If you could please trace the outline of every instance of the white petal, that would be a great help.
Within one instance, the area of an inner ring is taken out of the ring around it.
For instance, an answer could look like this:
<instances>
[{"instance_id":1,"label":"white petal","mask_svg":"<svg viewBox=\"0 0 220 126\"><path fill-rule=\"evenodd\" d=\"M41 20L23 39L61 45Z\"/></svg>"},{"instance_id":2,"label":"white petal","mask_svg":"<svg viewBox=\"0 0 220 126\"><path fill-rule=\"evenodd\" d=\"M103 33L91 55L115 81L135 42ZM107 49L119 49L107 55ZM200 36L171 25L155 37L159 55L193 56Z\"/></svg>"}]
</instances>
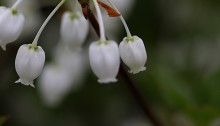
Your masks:
<instances>
[{"instance_id":1,"label":"white petal","mask_svg":"<svg viewBox=\"0 0 220 126\"><path fill-rule=\"evenodd\" d=\"M113 82L111 83L117 82L117 79L115 78L103 78L105 79L102 78L97 80L99 81L97 82L102 83L108 83Z\"/></svg>"},{"instance_id":2,"label":"white petal","mask_svg":"<svg viewBox=\"0 0 220 126\"><path fill-rule=\"evenodd\" d=\"M112 41L108 41L108 44L101 44L98 42L93 42L90 46L89 50L89 54L90 64L92 69L95 74L99 79L98 82L103 83L115 82L117 81L116 77L118 72L120 63L120 59L119 55L118 46L116 42Z\"/></svg>"},{"instance_id":3,"label":"white petal","mask_svg":"<svg viewBox=\"0 0 220 126\"><path fill-rule=\"evenodd\" d=\"M70 71L70 73L77 71L78 73L82 71L85 71L87 67L87 57L86 57L84 52L80 52L71 50L68 48L67 48L61 44L58 44L58 45L55 50L54 53L54 61L68 71Z\"/></svg>"},{"instance_id":4,"label":"white petal","mask_svg":"<svg viewBox=\"0 0 220 126\"><path fill-rule=\"evenodd\" d=\"M55 55L55 62L52 63L54 64L48 64L45 66L43 71L39 79L39 89L43 99L47 106L54 106L59 105L68 93L73 89L73 90L77 90L81 85L81 81L83 81L85 72L86 72L87 68L87 57L85 57L84 53L76 52L69 50L60 45L56 48L54 55Z\"/></svg>"},{"instance_id":5,"label":"white petal","mask_svg":"<svg viewBox=\"0 0 220 126\"><path fill-rule=\"evenodd\" d=\"M0 14L6 10L7 8L3 6L0 6Z\"/></svg>"},{"instance_id":6,"label":"white petal","mask_svg":"<svg viewBox=\"0 0 220 126\"><path fill-rule=\"evenodd\" d=\"M55 106L59 104L62 100L68 93L71 89L72 85L72 75L70 74L59 66L54 65L50 64L47 64L44 69L39 79L39 90L44 101L47 105L51 106Z\"/></svg>"},{"instance_id":7,"label":"white petal","mask_svg":"<svg viewBox=\"0 0 220 126\"><path fill-rule=\"evenodd\" d=\"M24 22L24 17L23 15L19 13L15 14L12 14L12 10L9 8L5 9L1 9L0 16L0 37L1 43L0 43L3 48L5 47L5 45L16 40L19 36L20 35L23 28Z\"/></svg>"},{"instance_id":8,"label":"white petal","mask_svg":"<svg viewBox=\"0 0 220 126\"><path fill-rule=\"evenodd\" d=\"M2 42L0 39L0 45L3 50L6 51L6 45L3 43Z\"/></svg>"},{"instance_id":9,"label":"white petal","mask_svg":"<svg viewBox=\"0 0 220 126\"><path fill-rule=\"evenodd\" d=\"M21 83L28 86L29 85L35 88L34 83L33 85L33 80L27 80L19 78L21 79L18 80L14 82L17 83Z\"/></svg>"},{"instance_id":10,"label":"white petal","mask_svg":"<svg viewBox=\"0 0 220 126\"><path fill-rule=\"evenodd\" d=\"M42 48L38 46L37 49L34 49L34 47L30 48L30 46L34 46L30 44L29 45L25 44L26 45L22 45L19 49L15 60L15 65L16 71L21 79L21 80L25 80L25 81L21 81L22 85L27 79L29 82L32 81L37 78L40 74L43 68L43 67L45 60L45 54ZM31 82L30 84L32 84Z\"/></svg>"},{"instance_id":11,"label":"white petal","mask_svg":"<svg viewBox=\"0 0 220 126\"><path fill-rule=\"evenodd\" d=\"M76 49L80 47L82 45L86 38L88 34L88 31L89 27L88 23L84 17L80 12L72 13L74 12L65 12L62 18L61 27L61 32L60 30L61 37L61 41L65 44L70 48ZM75 15L72 17L70 16Z\"/></svg>"},{"instance_id":12,"label":"white petal","mask_svg":"<svg viewBox=\"0 0 220 126\"><path fill-rule=\"evenodd\" d=\"M139 37L135 36L133 36L134 41L128 41L126 36L121 43L120 42L119 49L120 55L123 61L130 69L130 71L128 72L135 74L141 71L142 71L146 70L146 66L145 68L144 66L147 60L147 56L145 47L143 41Z\"/></svg>"}]
</instances>

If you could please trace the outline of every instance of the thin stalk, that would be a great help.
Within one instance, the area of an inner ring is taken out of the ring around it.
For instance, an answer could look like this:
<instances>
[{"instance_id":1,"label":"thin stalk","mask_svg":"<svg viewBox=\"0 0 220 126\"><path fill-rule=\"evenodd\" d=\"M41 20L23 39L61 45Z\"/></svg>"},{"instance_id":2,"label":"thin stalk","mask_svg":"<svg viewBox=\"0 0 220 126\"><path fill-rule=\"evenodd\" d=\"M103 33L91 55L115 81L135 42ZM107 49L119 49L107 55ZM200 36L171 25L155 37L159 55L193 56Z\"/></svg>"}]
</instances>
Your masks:
<instances>
[{"instance_id":1,"label":"thin stalk","mask_svg":"<svg viewBox=\"0 0 220 126\"><path fill-rule=\"evenodd\" d=\"M33 44L37 45L39 38L43 30L49 21L56 12L63 4L66 0L62 0L55 8L50 14L44 22L36 35L32 43Z\"/></svg>"},{"instance_id":2,"label":"thin stalk","mask_svg":"<svg viewBox=\"0 0 220 126\"><path fill-rule=\"evenodd\" d=\"M98 20L100 29L99 28L100 32L100 37L101 41L105 41L106 40L104 26L103 20L100 8L98 4L97 0L93 0L97 13Z\"/></svg>"},{"instance_id":3,"label":"thin stalk","mask_svg":"<svg viewBox=\"0 0 220 126\"><path fill-rule=\"evenodd\" d=\"M16 7L24 0L17 0L13 5L11 8L14 9L18 8Z\"/></svg>"},{"instance_id":4,"label":"thin stalk","mask_svg":"<svg viewBox=\"0 0 220 126\"><path fill-rule=\"evenodd\" d=\"M124 68L122 64L120 67L119 74L121 79L123 79L124 83L128 88L131 92L137 102L143 110L143 111L151 122L153 126L164 126L162 122L160 120L156 115L151 106L145 100L136 86L138 84L135 84L131 77L128 74ZM100 26L92 11L90 9L89 5L89 1L87 1L87 4L85 1L79 0L79 2L81 5L84 11L86 12L88 12L84 15L86 19L88 19L95 31L98 36L100 37L100 30L99 26Z\"/></svg>"},{"instance_id":5,"label":"thin stalk","mask_svg":"<svg viewBox=\"0 0 220 126\"><path fill-rule=\"evenodd\" d=\"M142 107L143 111L154 126L164 126L164 125L156 115L151 106L145 100L136 86L136 85L132 79L128 74L124 68L122 64L120 67L119 74L121 78L122 78L125 83L125 84L131 92L134 97L137 101L138 104ZM99 24L93 13L90 8L89 4L89 0L79 0L77 1L81 4L82 10L86 19L88 19L95 31L98 36L100 37L100 31Z\"/></svg>"},{"instance_id":6,"label":"thin stalk","mask_svg":"<svg viewBox=\"0 0 220 126\"><path fill-rule=\"evenodd\" d=\"M79 5L76 5L79 3L75 0L74 1L72 4L72 11L74 12L78 11L79 7Z\"/></svg>"},{"instance_id":7,"label":"thin stalk","mask_svg":"<svg viewBox=\"0 0 220 126\"><path fill-rule=\"evenodd\" d=\"M119 18L120 16L120 20L121 20L126 31L127 35L128 38L132 37L131 33L126 22L124 18L115 5L111 0L107 0L111 5L120 15Z\"/></svg>"}]
</instances>

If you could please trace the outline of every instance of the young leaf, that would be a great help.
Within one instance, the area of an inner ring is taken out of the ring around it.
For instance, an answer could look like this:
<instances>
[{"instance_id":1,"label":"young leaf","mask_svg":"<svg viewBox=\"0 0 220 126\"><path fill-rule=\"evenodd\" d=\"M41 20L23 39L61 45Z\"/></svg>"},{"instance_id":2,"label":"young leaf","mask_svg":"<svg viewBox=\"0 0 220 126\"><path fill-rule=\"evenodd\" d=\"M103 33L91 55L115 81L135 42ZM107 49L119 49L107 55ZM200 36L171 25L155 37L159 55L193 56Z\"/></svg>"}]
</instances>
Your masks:
<instances>
[{"instance_id":1,"label":"young leaf","mask_svg":"<svg viewBox=\"0 0 220 126\"><path fill-rule=\"evenodd\" d=\"M107 12L110 17L117 17L121 15L122 14L120 14L115 10L111 7L104 3L98 0L98 2L97 0L98 4L102 6Z\"/></svg>"}]
</instances>

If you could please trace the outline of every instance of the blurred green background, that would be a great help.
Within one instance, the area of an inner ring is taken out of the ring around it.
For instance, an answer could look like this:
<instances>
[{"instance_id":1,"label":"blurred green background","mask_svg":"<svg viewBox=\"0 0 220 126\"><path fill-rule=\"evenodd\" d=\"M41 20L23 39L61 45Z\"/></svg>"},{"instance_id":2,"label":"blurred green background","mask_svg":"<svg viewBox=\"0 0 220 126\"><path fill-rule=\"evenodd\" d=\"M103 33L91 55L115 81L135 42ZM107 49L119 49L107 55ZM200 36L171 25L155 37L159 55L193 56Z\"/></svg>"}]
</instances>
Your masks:
<instances>
[{"instance_id":1,"label":"blurred green background","mask_svg":"<svg viewBox=\"0 0 220 126\"><path fill-rule=\"evenodd\" d=\"M150 105L160 120L167 126L220 126L220 36L219 38L220 30L220 0L136 0L134 7L129 16L127 22L133 34L137 35L143 39L148 53L147 70L136 75L131 75L140 91L145 99ZM0 125L7 126L46 126L50 125L55 126L151 126L150 122L126 86L120 79L117 84L102 85L97 83L96 78L90 70L86 75L84 81L79 89L70 92L64 99L60 105L52 108L44 105L36 89L18 84L13 83L18 78L14 66L14 62L17 50L22 43L30 43L33 39L36 32L32 35L21 38L18 41L8 45L6 53L0 49ZM48 62L50 59L51 48L57 39L56 36L59 36L59 26L60 16L55 16L48 25L41 38L41 44L47 54ZM54 1L50 0L46 1L41 0L39 9L45 19L58 1ZM122 39L125 35L123 28L118 37ZM48 5L43 2L52 3Z\"/></svg>"}]
</instances>

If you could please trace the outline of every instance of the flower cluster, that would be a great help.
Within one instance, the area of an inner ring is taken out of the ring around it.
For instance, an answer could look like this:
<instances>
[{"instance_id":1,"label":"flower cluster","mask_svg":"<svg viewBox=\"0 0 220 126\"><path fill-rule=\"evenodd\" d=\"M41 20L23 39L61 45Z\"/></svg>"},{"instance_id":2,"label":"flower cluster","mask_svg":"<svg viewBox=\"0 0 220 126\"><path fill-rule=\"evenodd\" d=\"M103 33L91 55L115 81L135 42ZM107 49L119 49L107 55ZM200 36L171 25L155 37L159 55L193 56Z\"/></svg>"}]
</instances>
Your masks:
<instances>
[{"instance_id":1,"label":"flower cluster","mask_svg":"<svg viewBox=\"0 0 220 126\"><path fill-rule=\"evenodd\" d=\"M98 0L91 0L93 3L96 10L100 34L99 40L92 42L89 47L89 62L92 70L97 77L99 83L109 83L117 81L116 77L119 71L120 63L120 58L129 69L128 72L135 74L145 70L145 64L147 60L147 55L143 40L137 36L131 34L127 25L122 15L113 2L113 0L105 0L109 5L106 4ZM54 53L56 54L53 63L57 65L46 65L41 81L43 85L41 85L43 92L50 92L49 88L52 88L54 83L60 83L55 79L64 78L66 85L64 89L58 88L56 90L67 90L72 80L71 76L78 72L73 72L76 68L80 68L77 61L77 65L73 65L75 60L84 62L78 58L73 59L70 57L80 57L83 45L87 37L89 29L89 25L79 8L75 7L73 10L64 12L61 19L60 36L60 40ZM16 83L20 83L34 87L33 81L41 74L45 61L45 51L38 45L38 40L44 28L54 14L67 0L61 0L42 25L32 43L33 44L24 44L19 49L15 61L15 67L20 79ZM5 50L5 45L16 40L22 32L25 20L23 14L17 11L17 6L22 3L22 0L17 0L11 8L0 7L0 46ZM119 17L126 30L127 34L119 44L115 41L106 39L103 15L101 12L100 6L107 10L108 14L114 18ZM50 79L45 81L45 77ZM63 72L64 68L66 72Z\"/></svg>"},{"instance_id":2,"label":"flower cluster","mask_svg":"<svg viewBox=\"0 0 220 126\"><path fill-rule=\"evenodd\" d=\"M94 42L90 45L89 52L90 64L95 75L99 78L98 81L100 83L106 83L115 82L117 81L116 77L118 73L119 69L120 61L120 56L122 60L129 68L129 72L135 74L145 70L146 69L144 65L145 65L147 59L147 55L145 47L143 42L142 39L136 36L132 36L124 19L112 1L108 0L106 1L114 8L112 8L105 4L99 1L97 2L97 0L93 0L96 9L99 22L101 35L100 36L100 40ZM106 10L108 11L108 13L114 16L119 16L125 28L127 33L127 37L124 38L120 44L118 48L118 46L116 42L112 40L106 40L105 35L104 25L100 9L98 5L98 2L104 7L108 6Z\"/></svg>"}]
</instances>

